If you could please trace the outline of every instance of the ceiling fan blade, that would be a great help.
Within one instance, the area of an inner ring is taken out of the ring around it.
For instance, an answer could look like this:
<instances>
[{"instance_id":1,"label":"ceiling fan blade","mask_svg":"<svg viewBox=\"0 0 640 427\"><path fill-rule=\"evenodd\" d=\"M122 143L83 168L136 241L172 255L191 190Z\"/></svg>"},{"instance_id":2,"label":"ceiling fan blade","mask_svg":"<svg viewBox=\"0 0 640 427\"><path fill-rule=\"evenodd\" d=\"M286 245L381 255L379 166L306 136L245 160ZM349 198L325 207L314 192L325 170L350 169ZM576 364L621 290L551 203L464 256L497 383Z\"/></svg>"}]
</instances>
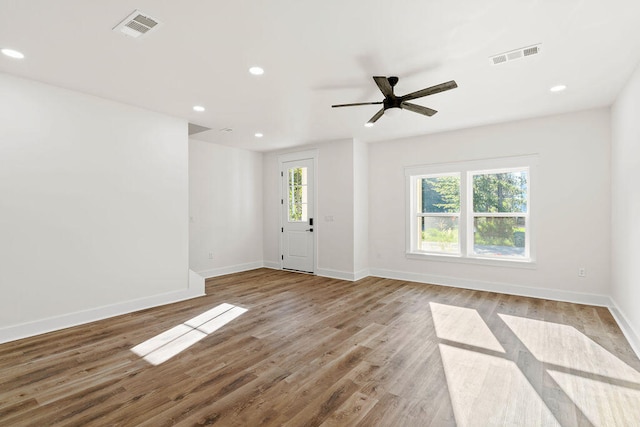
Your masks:
<instances>
[{"instance_id":1,"label":"ceiling fan blade","mask_svg":"<svg viewBox=\"0 0 640 427\"><path fill-rule=\"evenodd\" d=\"M385 98L393 96L393 88L389 82L388 78L383 76L374 76L373 78L380 90L383 94Z\"/></svg>"},{"instance_id":2,"label":"ceiling fan blade","mask_svg":"<svg viewBox=\"0 0 640 427\"><path fill-rule=\"evenodd\" d=\"M333 108L340 107L358 106L365 105L373 105L382 104L383 102L381 101L379 102L372 102L358 103L342 104L332 105Z\"/></svg>"},{"instance_id":3,"label":"ceiling fan blade","mask_svg":"<svg viewBox=\"0 0 640 427\"><path fill-rule=\"evenodd\" d=\"M383 116L384 112L384 108L382 108L367 122L370 123L375 123L379 118Z\"/></svg>"},{"instance_id":4,"label":"ceiling fan blade","mask_svg":"<svg viewBox=\"0 0 640 427\"><path fill-rule=\"evenodd\" d=\"M401 97L400 98L401 101L405 101L427 96L452 89L457 88L457 83L453 80L448 82L439 84L437 85L408 94Z\"/></svg>"},{"instance_id":5,"label":"ceiling fan blade","mask_svg":"<svg viewBox=\"0 0 640 427\"><path fill-rule=\"evenodd\" d=\"M432 116L437 113L437 111L430 108L410 103L406 102L402 102L401 105L402 108L417 113L427 116Z\"/></svg>"}]
</instances>

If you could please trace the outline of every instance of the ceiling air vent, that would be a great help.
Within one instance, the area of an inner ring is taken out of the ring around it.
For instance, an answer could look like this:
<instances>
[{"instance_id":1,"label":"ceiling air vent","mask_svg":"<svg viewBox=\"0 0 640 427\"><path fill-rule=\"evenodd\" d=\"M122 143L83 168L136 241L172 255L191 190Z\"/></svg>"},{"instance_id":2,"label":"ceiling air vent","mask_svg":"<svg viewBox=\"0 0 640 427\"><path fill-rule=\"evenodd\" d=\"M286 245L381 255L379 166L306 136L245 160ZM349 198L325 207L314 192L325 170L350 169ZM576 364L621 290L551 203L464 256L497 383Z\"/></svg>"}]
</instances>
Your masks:
<instances>
[{"instance_id":1,"label":"ceiling air vent","mask_svg":"<svg viewBox=\"0 0 640 427\"><path fill-rule=\"evenodd\" d=\"M143 13L138 10L136 10L128 16L115 27L114 26L113 31L120 32L130 37L137 38L146 34L161 24L157 19L153 18L148 15Z\"/></svg>"},{"instance_id":2,"label":"ceiling air vent","mask_svg":"<svg viewBox=\"0 0 640 427\"><path fill-rule=\"evenodd\" d=\"M507 52L497 55L490 57L491 62L493 65L497 65L508 62L531 56L540 53L541 49L541 43L536 45L530 46Z\"/></svg>"}]
</instances>

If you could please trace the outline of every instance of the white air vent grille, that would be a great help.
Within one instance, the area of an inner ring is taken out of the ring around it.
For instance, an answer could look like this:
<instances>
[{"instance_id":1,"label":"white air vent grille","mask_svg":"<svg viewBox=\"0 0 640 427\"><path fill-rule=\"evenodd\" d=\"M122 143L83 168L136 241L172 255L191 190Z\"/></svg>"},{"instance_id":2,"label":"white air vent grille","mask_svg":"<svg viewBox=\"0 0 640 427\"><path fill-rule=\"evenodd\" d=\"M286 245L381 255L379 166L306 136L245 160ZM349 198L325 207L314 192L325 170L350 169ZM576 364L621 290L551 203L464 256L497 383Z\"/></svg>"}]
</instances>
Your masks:
<instances>
[{"instance_id":1,"label":"white air vent grille","mask_svg":"<svg viewBox=\"0 0 640 427\"><path fill-rule=\"evenodd\" d=\"M506 55L499 55L492 58L493 64L495 65L506 62L507 60L507 59Z\"/></svg>"},{"instance_id":2,"label":"white air vent grille","mask_svg":"<svg viewBox=\"0 0 640 427\"><path fill-rule=\"evenodd\" d=\"M528 56L536 54L538 54L540 50L540 47L538 46L534 46L532 47L531 47L523 49L523 52L524 56Z\"/></svg>"},{"instance_id":3,"label":"white air vent grille","mask_svg":"<svg viewBox=\"0 0 640 427\"><path fill-rule=\"evenodd\" d=\"M494 65L496 65L520 59L526 57L538 54L541 50L541 46L539 43L538 45L530 46L523 48L504 53L490 57L491 63Z\"/></svg>"},{"instance_id":4,"label":"white air vent grille","mask_svg":"<svg viewBox=\"0 0 640 427\"><path fill-rule=\"evenodd\" d=\"M137 10L136 10L120 22L117 26L113 28L114 31L119 32L131 37L137 38L148 33L150 31L157 27L161 23L156 19L151 17Z\"/></svg>"},{"instance_id":5,"label":"white air vent grille","mask_svg":"<svg viewBox=\"0 0 640 427\"><path fill-rule=\"evenodd\" d=\"M507 54L507 59L510 61L517 59L519 59L524 56L523 55L522 51L517 51Z\"/></svg>"}]
</instances>

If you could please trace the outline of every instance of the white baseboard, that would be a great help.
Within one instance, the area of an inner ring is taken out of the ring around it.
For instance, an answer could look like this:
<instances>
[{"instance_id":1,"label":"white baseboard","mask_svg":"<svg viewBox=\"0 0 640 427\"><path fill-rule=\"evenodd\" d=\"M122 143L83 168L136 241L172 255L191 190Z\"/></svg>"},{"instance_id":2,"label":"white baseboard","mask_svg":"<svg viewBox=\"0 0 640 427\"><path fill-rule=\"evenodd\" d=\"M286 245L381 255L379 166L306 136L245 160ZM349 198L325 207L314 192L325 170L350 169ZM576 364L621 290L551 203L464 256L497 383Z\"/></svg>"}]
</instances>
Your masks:
<instances>
[{"instance_id":1,"label":"white baseboard","mask_svg":"<svg viewBox=\"0 0 640 427\"><path fill-rule=\"evenodd\" d=\"M350 281L355 281L355 274L351 272L347 272L329 269L325 269L317 268L316 275L329 278L345 280Z\"/></svg>"},{"instance_id":2,"label":"white baseboard","mask_svg":"<svg viewBox=\"0 0 640 427\"><path fill-rule=\"evenodd\" d=\"M265 267L265 262L261 261L254 262L235 265L213 269L198 272L196 273L205 278L210 278L229 274L242 272L256 269L260 268Z\"/></svg>"},{"instance_id":3,"label":"white baseboard","mask_svg":"<svg viewBox=\"0 0 640 427\"><path fill-rule=\"evenodd\" d=\"M191 286L187 289L118 303L47 318L11 326L0 329L0 343L3 343L46 333L96 321L149 308L199 297L204 295L204 289L197 286L193 288Z\"/></svg>"},{"instance_id":4,"label":"white baseboard","mask_svg":"<svg viewBox=\"0 0 640 427\"><path fill-rule=\"evenodd\" d=\"M279 261L264 261L263 263L263 267L273 269L280 270L282 269L281 264Z\"/></svg>"},{"instance_id":5,"label":"white baseboard","mask_svg":"<svg viewBox=\"0 0 640 427\"><path fill-rule=\"evenodd\" d=\"M604 295L592 294L575 292L544 288L537 288L506 283L482 281L450 277L381 269L370 269L370 275L385 278L410 281L461 288L538 298L583 304L610 307L611 301L609 297Z\"/></svg>"},{"instance_id":6,"label":"white baseboard","mask_svg":"<svg viewBox=\"0 0 640 427\"><path fill-rule=\"evenodd\" d=\"M192 270L189 270L189 290L198 293L205 294L205 281L204 277L203 277Z\"/></svg>"},{"instance_id":7,"label":"white baseboard","mask_svg":"<svg viewBox=\"0 0 640 427\"><path fill-rule=\"evenodd\" d=\"M359 280L371 276L453 287L569 302L608 307L635 353L640 357L640 335L634 329L616 303L609 296L523 286L513 284L482 281L382 269L364 269L354 273L328 269L317 269L318 276L351 281ZM0 344L11 341L100 320L149 308L204 296L204 279L217 276L252 270L263 267L280 270L280 262L260 261L198 272L189 271L189 285L188 289L100 307L93 309L76 312L12 326L0 329Z\"/></svg>"},{"instance_id":8,"label":"white baseboard","mask_svg":"<svg viewBox=\"0 0 640 427\"><path fill-rule=\"evenodd\" d=\"M355 272L354 277L354 281L357 281L365 278L371 275L369 269L365 269Z\"/></svg>"},{"instance_id":9,"label":"white baseboard","mask_svg":"<svg viewBox=\"0 0 640 427\"><path fill-rule=\"evenodd\" d=\"M611 304L609 308L615 320L621 329L635 353L638 358L640 358L640 334L636 331L628 320L627 316L625 316L623 311L619 307L615 300L611 299Z\"/></svg>"}]
</instances>

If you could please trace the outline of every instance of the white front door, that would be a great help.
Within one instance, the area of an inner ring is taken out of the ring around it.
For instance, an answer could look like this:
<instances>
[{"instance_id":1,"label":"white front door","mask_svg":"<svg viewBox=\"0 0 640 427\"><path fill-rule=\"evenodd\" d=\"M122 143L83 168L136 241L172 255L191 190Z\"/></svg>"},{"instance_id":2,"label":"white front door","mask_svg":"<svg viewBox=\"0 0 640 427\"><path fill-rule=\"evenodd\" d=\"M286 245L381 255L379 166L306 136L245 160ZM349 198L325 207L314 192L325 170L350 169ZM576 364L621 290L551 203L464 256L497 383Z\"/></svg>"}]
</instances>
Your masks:
<instances>
[{"instance_id":1,"label":"white front door","mask_svg":"<svg viewBox=\"0 0 640 427\"><path fill-rule=\"evenodd\" d=\"M282 227L281 231L282 237L281 245L282 251L282 268L287 269L314 273L314 249L315 245L314 220L314 180L313 159L282 162L283 168L281 172L282 182Z\"/></svg>"}]
</instances>

